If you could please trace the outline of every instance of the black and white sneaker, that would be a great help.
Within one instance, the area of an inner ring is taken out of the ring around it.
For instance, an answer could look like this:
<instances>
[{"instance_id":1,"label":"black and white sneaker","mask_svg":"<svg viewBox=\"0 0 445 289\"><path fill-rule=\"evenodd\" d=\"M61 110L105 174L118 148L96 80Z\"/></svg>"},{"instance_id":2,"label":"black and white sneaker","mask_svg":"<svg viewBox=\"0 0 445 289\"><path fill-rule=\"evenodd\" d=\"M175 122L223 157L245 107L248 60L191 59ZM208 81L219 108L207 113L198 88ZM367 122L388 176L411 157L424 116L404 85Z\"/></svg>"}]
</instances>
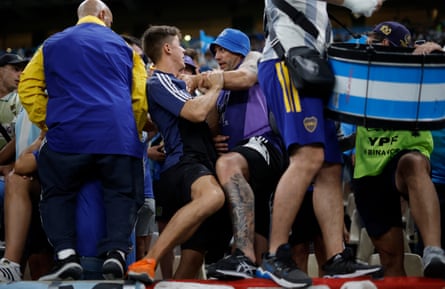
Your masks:
<instances>
[{"instance_id":1,"label":"black and white sneaker","mask_svg":"<svg viewBox=\"0 0 445 289\"><path fill-rule=\"evenodd\" d=\"M360 263L355 260L350 248L346 248L343 252L336 255L329 259L322 267L324 271L324 277L333 278L350 278L367 275L371 275L377 278L383 277L383 270L382 266L376 265L371 265Z\"/></svg>"},{"instance_id":2,"label":"black and white sneaker","mask_svg":"<svg viewBox=\"0 0 445 289\"><path fill-rule=\"evenodd\" d=\"M208 266L207 271L207 277L225 280L230 279L247 279L255 277L256 266L250 259L246 257L242 251L237 248L232 255L229 255L215 263Z\"/></svg>"},{"instance_id":3,"label":"black and white sneaker","mask_svg":"<svg viewBox=\"0 0 445 289\"><path fill-rule=\"evenodd\" d=\"M1 258L0 261L0 282L4 282L21 281L22 279L22 275L20 269L20 265L16 263L12 262L5 258Z\"/></svg>"},{"instance_id":4,"label":"black and white sneaker","mask_svg":"<svg viewBox=\"0 0 445 289\"><path fill-rule=\"evenodd\" d=\"M56 260L56 263L50 273L39 278L39 281L47 281L70 280L78 280L82 278L83 269L80 263L79 259L77 255L71 255L64 259L60 260Z\"/></svg>"},{"instance_id":5,"label":"black and white sneaker","mask_svg":"<svg viewBox=\"0 0 445 289\"><path fill-rule=\"evenodd\" d=\"M304 272L299 269L296 264L293 260L291 256L291 250L289 244L283 244L278 248L275 256L271 256L267 253L263 256L263 260L261 266L257 269L256 273L257 277L271 279L275 282L281 286L285 288L300 288L307 287L312 285L312 279Z\"/></svg>"},{"instance_id":6,"label":"black and white sneaker","mask_svg":"<svg viewBox=\"0 0 445 289\"><path fill-rule=\"evenodd\" d=\"M124 259L123 252L122 254L118 251L110 251L107 255L102 267L102 271L104 279L108 280L123 279L125 275L126 269L126 260Z\"/></svg>"}]
</instances>

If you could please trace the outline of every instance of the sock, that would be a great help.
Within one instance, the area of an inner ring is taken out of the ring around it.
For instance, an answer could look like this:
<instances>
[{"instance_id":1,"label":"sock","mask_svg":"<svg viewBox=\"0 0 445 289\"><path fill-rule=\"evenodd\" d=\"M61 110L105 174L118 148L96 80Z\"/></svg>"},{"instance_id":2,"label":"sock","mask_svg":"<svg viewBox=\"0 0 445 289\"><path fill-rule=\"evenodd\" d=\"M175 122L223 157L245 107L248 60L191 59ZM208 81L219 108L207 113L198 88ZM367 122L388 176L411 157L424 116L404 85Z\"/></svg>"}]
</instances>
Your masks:
<instances>
[{"instance_id":1,"label":"sock","mask_svg":"<svg viewBox=\"0 0 445 289\"><path fill-rule=\"evenodd\" d=\"M72 255L75 255L76 253L74 249L64 249L58 252L57 253L57 257L60 261L61 260L65 259Z\"/></svg>"}]
</instances>

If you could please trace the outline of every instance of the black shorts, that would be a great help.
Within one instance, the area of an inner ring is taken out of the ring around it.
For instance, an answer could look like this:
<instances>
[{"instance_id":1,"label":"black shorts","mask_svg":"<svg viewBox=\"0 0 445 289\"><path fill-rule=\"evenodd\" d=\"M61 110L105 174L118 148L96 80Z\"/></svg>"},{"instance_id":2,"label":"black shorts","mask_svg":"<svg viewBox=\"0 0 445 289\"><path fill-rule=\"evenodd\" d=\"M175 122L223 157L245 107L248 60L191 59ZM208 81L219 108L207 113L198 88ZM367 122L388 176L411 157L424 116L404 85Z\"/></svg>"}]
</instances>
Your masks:
<instances>
[{"instance_id":1,"label":"black shorts","mask_svg":"<svg viewBox=\"0 0 445 289\"><path fill-rule=\"evenodd\" d=\"M174 166L161 173L159 181L153 181L153 186L156 205L156 220L168 221L175 213L179 209L191 201L191 185L200 177L208 175L215 175L213 164L204 162L199 164L196 160L192 161L183 160Z\"/></svg>"},{"instance_id":2,"label":"black shorts","mask_svg":"<svg viewBox=\"0 0 445 289\"><path fill-rule=\"evenodd\" d=\"M282 152L264 138L262 137L253 137L242 142L230 151L240 153L247 161L249 166L249 172L250 178L249 183L255 195L255 232L267 238L269 238L271 203L271 198L279 180L287 164ZM264 156L268 157L267 161Z\"/></svg>"},{"instance_id":3,"label":"black shorts","mask_svg":"<svg viewBox=\"0 0 445 289\"><path fill-rule=\"evenodd\" d=\"M158 221L168 222L172 216L173 216L176 211L176 205L174 209L173 206L169 205L167 200L168 196L165 195L161 190L160 183L159 185L159 180L153 180L153 190L155 201L155 220Z\"/></svg>"},{"instance_id":4,"label":"black shorts","mask_svg":"<svg viewBox=\"0 0 445 289\"><path fill-rule=\"evenodd\" d=\"M200 163L195 160L182 160L181 162L161 173L159 181L153 181L156 209L156 219L168 222L175 213L182 207L191 201L191 187L194 181L203 176L210 175L215 175L213 164L204 162ZM227 250L230 240L232 236L230 215L227 207L223 206L220 210L205 220L193 235L181 245L181 249L191 249L202 252L206 252L208 256L206 260L211 258L215 262L223 257Z\"/></svg>"},{"instance_id":5,"label":"black shorts","mask_svg":"<svg viewBox=\"0 0 445 289\"><path fill-rule=\"evenodd\" d=\"M398 163L401 157L405 154L410 152L410 150L402 150L393 157L388 163L380 175L374 176L367 176L357 179L353 179L354 192L356 207L360 215L370 237L376 238L384 234L392 227L403 227L402 218L400 197L406 197L397 190L395 182L395 175Z\"/></svg>"}]
</instances>

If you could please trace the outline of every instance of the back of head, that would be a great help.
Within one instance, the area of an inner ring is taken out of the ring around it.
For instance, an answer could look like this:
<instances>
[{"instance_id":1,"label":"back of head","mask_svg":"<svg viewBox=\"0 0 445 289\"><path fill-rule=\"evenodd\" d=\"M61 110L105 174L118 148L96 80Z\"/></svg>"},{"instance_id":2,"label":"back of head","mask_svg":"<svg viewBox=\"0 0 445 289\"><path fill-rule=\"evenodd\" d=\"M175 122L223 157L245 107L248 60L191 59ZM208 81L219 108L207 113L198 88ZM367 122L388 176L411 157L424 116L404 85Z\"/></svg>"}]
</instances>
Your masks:
<instances>
[{"instance_id":1,"label":"back of head","mask_svg":"<svg viewBox=\"0 0 445 289\"><path fill-rule=\"evenodd\" d=\"M199 62L199 55L196 49L190 48L186 48L184 54L190 56L194 61Z\"/></svg>"},{"instance_id":2,"label":"back of head","mask_svg":"<svg viewBox=\"0 0 445 289\"><path fill-rule=\"evenodd\" d=\"M372 32L385 38L389 41L391 46L398 47L411 47L412 45L411 33L405 26L397 22L393 21L386 21L378 24L373 28Z\"/></svg>"},{"instance_id":3,"label":"back of head","mask_svg":"<svg viewBox=\"0 0 445 289\"><path fill-rule=\"evenodd\" d=\"M79 6L77 12L78 18L80 19L86 16L95 16L103 20L108 27L111 27L112 19L112 15L111 11L105 3L100 0L84 0Z\"/></svg>"},{"instance_id":4,"label":"back of head","mask_svg":"<svg viewBox=\"0 0 445 289\"><path fill-rule=\"evenodd\" d=\"M248 36L240 30L231 28L226 28L221 32L215 40L210 45L210 49L213 54L215 54L215 46L217 45L233 53L241 55L245 57L250 51L250 40Z\"/></svg>"},{"instance_id":5,"label":"back of head","mask_svg":"<svg viewBox=\"0 0 445 289\"><path fill-rule=\"evenodd\" d=\"M187 55L184 55L185 72L186 71L190 71L192 75L193 74L196 74L196 71L197 67L195 63L191 57Z\"/></svg>"},{"instance_id":6,"label":"back of head","mask_svg":"<svg viewBox=\"0 0 445 289\"><path fill-rule=\"evenodd\" d=\"M181 40L181 33L179 29L174 26L160 25L155 25L150 27L143 33L142 40L142 46L145 54L156 64L160 59L162 55L162 49L165 43L170 43L176 35Z\"/></svg>"},{"instance_id":7,"label":"back of head","mask_svg":"<svg viewBox=\"0 0 445 289\"><path fill-rule=\"evenodd\" d=\"M134 36L125 34L121 34L121 36L127 43L131 45L135 45L141 48L142 50L142 47L141 40L138 38Z\"/></svg>"}]
</instances>

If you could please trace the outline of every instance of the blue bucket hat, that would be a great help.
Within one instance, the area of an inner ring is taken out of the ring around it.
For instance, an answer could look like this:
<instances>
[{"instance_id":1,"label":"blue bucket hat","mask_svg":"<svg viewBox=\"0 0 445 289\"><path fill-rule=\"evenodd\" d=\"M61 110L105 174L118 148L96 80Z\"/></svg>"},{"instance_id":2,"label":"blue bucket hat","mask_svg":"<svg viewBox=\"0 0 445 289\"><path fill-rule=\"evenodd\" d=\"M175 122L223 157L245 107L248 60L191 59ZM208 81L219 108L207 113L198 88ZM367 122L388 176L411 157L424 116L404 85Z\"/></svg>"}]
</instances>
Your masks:
<instances>
[{"instance_id":1,"label":"blue bucket hat","mask_svg":"<svg viewBox=\"0 0 445 289\"><path fill-rule=\"evenodd\" d=\"M231 28L226 28L221 32L215 40L210 44L210 48L211 52L215 55L215 45L220 46L229 51L233 53L241 54L241 55L245 56L249 53L250 49L250 42L249 38L246 34L239 30Z\"/></svg>"}]
</instances>

